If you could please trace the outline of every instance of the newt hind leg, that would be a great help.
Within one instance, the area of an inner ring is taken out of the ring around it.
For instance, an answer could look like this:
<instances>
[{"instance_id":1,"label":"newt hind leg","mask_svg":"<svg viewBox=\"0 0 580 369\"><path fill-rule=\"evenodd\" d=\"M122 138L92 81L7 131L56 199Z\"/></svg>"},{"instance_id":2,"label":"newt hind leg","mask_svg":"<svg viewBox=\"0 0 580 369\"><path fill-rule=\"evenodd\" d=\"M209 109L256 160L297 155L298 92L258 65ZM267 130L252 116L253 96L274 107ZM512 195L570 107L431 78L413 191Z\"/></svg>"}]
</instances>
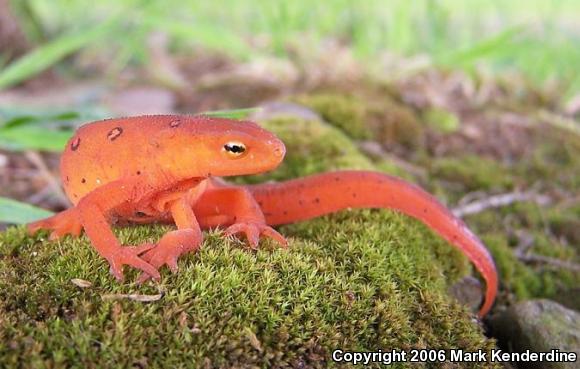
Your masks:
<instances>
[{"instance_id":1,"label":"newt hind leg","mask_svg":"<svg viewBox=\"0 0 580 369\"><path fill-rule=\"evenodd\" d=\"M83 229L80 219L79 213L76 207L74 207L63 211L53 216L28 224L27 227L29 233L33 234L42 229L50 230L51 232L49 238L52 240L60 238L68 234L76 237L80 235Z\"/></svg>"},{"instance_id":2,"label":"newt hind leg","mask_svg":"<svg viewBox=\"0 0 580 369\"><path fill-rule=\"evenodd\" d=\"M266 237L274 240L283 247L287 247L288 243L284 237L266 223L264 215L259 205L248 190L242 187L232 186L220 181L214 180L197 204L195 204L194 210L201 215L201 220L204 226L208 228L217 226L226 227L225 234L228 236L243 234L246 238L251 249L257 249L261 237Z\"/></svg>"}]
</instances>

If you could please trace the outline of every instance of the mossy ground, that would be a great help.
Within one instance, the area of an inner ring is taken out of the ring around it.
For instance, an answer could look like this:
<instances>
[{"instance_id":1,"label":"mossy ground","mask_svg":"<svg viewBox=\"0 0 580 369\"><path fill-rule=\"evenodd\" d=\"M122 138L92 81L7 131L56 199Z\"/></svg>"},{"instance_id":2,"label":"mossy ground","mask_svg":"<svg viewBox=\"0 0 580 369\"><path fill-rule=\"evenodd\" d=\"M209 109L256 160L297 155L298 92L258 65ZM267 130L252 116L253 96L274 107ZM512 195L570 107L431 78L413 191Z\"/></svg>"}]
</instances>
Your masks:
<instances>
[{"instance_id":1,"label":"mossy ground","mask_svg":"<svg viewBox=\"0 0 580 369\"><path fill-rule=\"evenodd\" d=\"M208 232L202 250L179 260L179 274L173 275L164 269L161 283L139 287L133 284L137 273L126 273L127 283L119 284L110 275L105 261L96 254L85 237L48 242L42 236L28 237L23 228L11 228L0 236L0 362L9 367L66 367L91 368L114 367L293 367L302 368L335 366L328 358L332 349L359 350L433 348L491 349L494 342L485 338L473 315L447 295L448 286L472 270L463 256L418 222L389 211L360 210L343 212L311 221L282 227L281 232L291 240L289 250L281 250L266 241L257 252L247 250L242 242L224 239L219 232ZM371 161L358 152L351 140L337 129L322 123L281 119L264 124L280 135L288 145L287 163L268 176L259 176L246 181L289 178L323 170L346 168L373 168ZM115 230L125 244L134 244L158 239L169 227L141 226ZM125 299L109 300L102 296L120 293L156 294L163 291L161 300L145 303ZM89 280L93 286L82 289L70 282L74 278ZM451 364L447 367L494 367L490 364ZM395 364L394 368L427 367L431 365Z\"/></svg>"}]
</instances>

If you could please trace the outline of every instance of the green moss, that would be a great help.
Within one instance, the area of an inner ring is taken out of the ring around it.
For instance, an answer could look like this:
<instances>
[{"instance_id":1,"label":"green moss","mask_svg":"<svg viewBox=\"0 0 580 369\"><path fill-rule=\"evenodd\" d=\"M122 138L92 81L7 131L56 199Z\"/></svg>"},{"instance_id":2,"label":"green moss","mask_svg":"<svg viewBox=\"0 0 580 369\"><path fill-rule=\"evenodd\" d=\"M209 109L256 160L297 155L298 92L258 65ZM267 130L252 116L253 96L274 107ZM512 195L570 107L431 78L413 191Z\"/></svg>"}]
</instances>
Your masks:
<instances>
[{"instance_id":1,"label":"green moss","mask_svg":"<svg viewBox=\"0 0 580 369\"><path fill-rule=\"evenodd\" d=\"M557 183L561 186L570 189L580 190L580 157L580 137L555 130L544 128L541 133L543 138L542 142L534 152L529 162L525 165L521 165L518 169L522 174L529 178L538 180L550 178L552 182Z\"/></svg>"},{"instance_id":2,"label":"green moss","mask_svg":"<svg viewBox=\"0 0 580 369\"><path fill-rule=\"evenodd\" d=\"M384 145L391 146L420 147L424 140L424 128L415 115L413 111L403 104L398 102L387 94L378 94L359 91L359 94L353 93L317 93L295 97L294 101L309 107L322 116L325 121L339 128L351 137L359 139L372 137Z\"/></svg>"},{"instance_id":3,"label":"green moss","mask_svg":"<svg viewBox=\"0 0 580 369\"><path fill-rule=\"evenodd\" d=\"M472 155L467 155L462 157L456 158L447 157L431 160L430 165L430 172L435 179L455 182L460 184L468 191L493 189L511 187L514 182L513 175L511 171L496 161Z\"/></svg>"},{"instance_id":4,"label":"green moss","mask_svg":"<svg viewBox=\"0 0 580 369\"><path fill-rule=\"evenodd\" d=\"M423 119L429 127L438 132L445 134L454 133L459 129L460 125L460 121L457 115L450 111L441 108L437 108L433 107L423 112Z\"/></svg>"},{"instance_id":5,"label":"green moss","mask_svg":"<svg viewBox=\"0 0 580 369\"><path fill-rule=\"evenodd\" d=\"M160 285L136 286L130 283L118 284L109 274L107 265L91 248L86 238L49 242L25 236L22 228L13 228L0 236L0 318L0 338L5 345L0 348L0 358L8 365L18 362L25 366L128 367L141 360L151 366L178 367L204 363L228 367L234 364L287 367L304 364L325 368L324 360L334 348L370 350L388 347L407 348L422 345L429 347L456 347L472 350L490 346L467 312L445 295L446 275L455 280L467 270L462 257L421 225L393 213L377 211L355 211L286 227L281 231L290 237L291 245L288 251L273 248L269 243L257 253L246 250L240 242L224 240L219 233L209 233L201 250L180 260L178 274L172 275L165 270ZM169 228L143 226L119 230L120 239L130 244L156 239ZM118 293L157 294L159 288L166 292L159 301L146 303L124 300L103 300L102 295ZM79 277L93 283L92 288L80 289L69 281ZM128 272L127 281L135 280L136 273Z\"/></svg>"},{"instance_id":6,"label":"green moss","mask_svg":"<svg viewBox=\"0 0 580 369\"><path fill-rule=\"evenodd\" d=\"M495 262L500 276L500 280L505 289L511 292L519 299L526 299L536 296L541 292L542 284L541 278L531 269L522 264L517 258L503 235L499 234L487 234L482 238L494 256Z\"/></svg>"},{"instance_id":7,"label":"green moss","mask_svg":"<svg viewBox=\"0 0 580 369\"><path fill-rule=\"evenodd\" d=\"M364 101L353 96L328 93L320 93L318 94L295 96L293 100L314 110L327 122L339 128L353 138L368 138L370 134L366 120L366 105Z\"/></svg>"},{"instance_id":8,"label":"green moss","mask_svg":"<svg viewBox=\"0 0 580 369\"><path fill-rule=\"evenodd\" d=\"M532 203L518 203L493 212L486 212L470 217L470 223L476 227L494 256L500 274L500 278L504 291L508 294L514 294L509 299L548 298L553 299L571 308L580 309L580 302L575 291L580 280L580 274L568 269L544 263L534 263L522 261L517 257L515 248L519 245L520 241L515 234L510 237L505 235L504 227L497 227L502 223L502 219L510 218L509 227L525 234L531 238L532 244L527 252L537 255L544 256L565 262L578 263L580 259L577 248L571 246L565 238L557 238L552 234L554 226L560 219L569 217L568 212L554 209L545 210Z\"/></svg>"}]
</instances>

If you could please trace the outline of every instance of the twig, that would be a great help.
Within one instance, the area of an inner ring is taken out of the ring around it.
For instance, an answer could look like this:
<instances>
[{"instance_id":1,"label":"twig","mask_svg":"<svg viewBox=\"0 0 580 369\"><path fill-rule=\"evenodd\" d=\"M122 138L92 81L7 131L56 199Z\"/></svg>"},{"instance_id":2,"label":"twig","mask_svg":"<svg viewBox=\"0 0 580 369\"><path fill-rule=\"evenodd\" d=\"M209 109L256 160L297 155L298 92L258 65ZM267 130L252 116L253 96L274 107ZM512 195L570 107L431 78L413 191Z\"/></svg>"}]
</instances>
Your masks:
<instances>
[{"instance_id":1,"label":"twig","mask_svg":"<svg viewBox=\"0 0 580 369\"><path fill-rule=\"evenodd\" d=\"M69 206L69 202L67 198L63 192L60 186L59 182L55 177L49 170L41 156L37 152L33 151L26 151L25 156L39 171L42 176L47 181L53 192L59 201L63 206Z\"/></svg>"},{"instance_id":2,"label":"twig","mask_svg":"<svg viewBox=\"0 0 580 369\"><path fill-rule=\"evenodd\" d=\"M576 272L580 272L580 264L555 258L529 253L523 254L516 254L519 260L524 262L535 263L541 263L551 265L558 268L564 269L568 269Z\"/></svg>"},{"instance_id":3,"label":"twig","mask_svg":"<svg viewBox=\"0 0 580 369\"><path fill-rule=\"evenodd\" d=\"M517 238L519 239L518 245L517 246L514 250L514 252L517 256L526 254L532 247L534 243L534 237L530 234L528 232L522 231L516 231Z\"/></svg>"},{"instance_id":4,"label":"twig","mask_svg":"<svg viewBox=\"0 0 580 369\"><path fill-rule=\"evenodd\" d=\"M358 148L366 154L379 159L386 159L392 162L397 166L403 169L411 174L421 178L426 178L427 174L427 170L421 167L404 160L383 150L382 146L378 142L372 141L364 141L358 144Z\"/></svg>"},{"instance_id":5,"label":"twig","mask_svg":"<svg viewBox=\"0 0 580 369\"><path fill-rule=\"evenodd\" d=\"M537 113L537 117L544 122L577 135L580 135L580 127L577 122L573 119L542 109Z\"/></svg>"},{"instance_id":6,"label":"twig","mask_svg":"<svg viewBox=\"0 0 580 369\"><path fill-rule=\"evenodd\" d=\"M534 243L534 237L530 234L520 230L517 234L519 241L518 246L513 251L516 257L523 262L530 263L541 263L550 265L558 268L571 270L576 272L580 272L580 265L570 261L567 261L556 258L540 255L529 252Z\"/></svg>"},{"instance_id":7,"label":"twig","mask_svg":"<svg viewBox=\"0 0 580 369\"><path fill-rule=\"evenodd\" d=\"M536 203L539 205L547 205L552 200L547 196L538 194L534 192L521 192L517 191L515 192L492 196L456 207L452 210L453 214L459 217L467 215L479 213L490 208L496 208L506 206L518 202L526 202L531 201Z\"/></svg>"}]
</instances>

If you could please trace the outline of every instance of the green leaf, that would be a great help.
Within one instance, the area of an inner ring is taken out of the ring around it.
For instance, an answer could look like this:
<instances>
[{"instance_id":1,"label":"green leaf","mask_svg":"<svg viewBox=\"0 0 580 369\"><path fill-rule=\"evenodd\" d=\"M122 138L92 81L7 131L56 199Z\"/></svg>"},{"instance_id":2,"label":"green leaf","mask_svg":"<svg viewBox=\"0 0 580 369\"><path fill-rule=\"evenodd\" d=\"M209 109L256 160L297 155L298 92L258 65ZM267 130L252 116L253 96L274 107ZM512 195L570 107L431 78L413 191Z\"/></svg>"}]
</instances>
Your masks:
<instances>
[{"instance_id":1,"label":"green leaf","mask_svg":"<svg viewBox=\"0 0 580 369\"><path fill-rule=\"evenodd\" d=\"M113 28L114 22L109 21L92 28L71 33L60 37L44 45L37 48L13 62L4 69L0 71L0 89L7 88L23 81L50 67L68 55L88 44L103 36Z\"/></svg>"},{"instance_id":2,"label":"green leaf","mask_svg":"<svg viewBox=\"0 0 580 369\"><path fill-rule=\"evenodd\" d=\"M27 125L21 125L11 128L6 128L0 129L0 148L13 151L34 150L40 150L58 152L62 151L68 141L73 134L73 130L51 130L41 126Z\"/></svg>"},{"instance_id":3,"label":"green leaf","mask_svg":"<svg viewBox=\"0 0 580 369\"><path fill-rule=\"evenodd\" d=\"M260 110L260 108L247 108L243 109L221 110L216 111L212 111L200 113L207 116L223 118L234 119L242 119L246 118L250 115Z\"/></svg>"},{"instance_id":4,"label":"green leaf","mask_svg":"<svg viewBox=\"0 0 580 369\"><path fill-rule=\"evenodd\" d=\"M23 115L15 116L9 119L0 125L0 127L5 128L12 128L24 125L31 124L51 122L64 122L80 118L80 114L76 112L72 111L67 111L63 112L60 112L53 115L44 116L42 115Z\"/></svg>"},{"instance_id":5,"label":"green leaf","mask_svg":"<svg viewBox=\"0 0 580 369\"><path fill-rule=\"evenodd\" d=\"M8 223L21 224L27 223L51 216L53 213L49 211L24 203L13 200L8 198L0 197L0 222Z\"/></svg>"}]
</instances>

